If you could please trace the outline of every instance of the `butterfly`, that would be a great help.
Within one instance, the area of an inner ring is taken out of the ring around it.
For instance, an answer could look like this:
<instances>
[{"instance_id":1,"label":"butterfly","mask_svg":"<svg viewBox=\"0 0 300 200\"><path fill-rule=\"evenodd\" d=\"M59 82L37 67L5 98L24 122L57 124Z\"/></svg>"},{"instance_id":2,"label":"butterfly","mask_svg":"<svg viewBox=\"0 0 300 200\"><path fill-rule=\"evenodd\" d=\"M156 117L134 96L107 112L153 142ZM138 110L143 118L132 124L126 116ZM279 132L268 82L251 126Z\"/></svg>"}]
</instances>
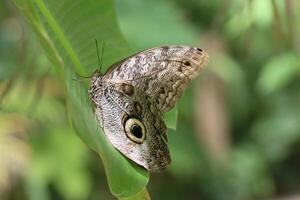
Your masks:
<instances>
[{"instance_id":1,"label":"butterfly","mask_svg":"<svg viewBox=\"0 0 300 200\"><path fill-rule=\"evenodd\" d=\"M145 50L122 60L111 66L107 72L103 74L98 70L95 71L90 80L89 95L95 106L95 116L101 127L111 143L115 148L128 158L151 172L159 171L164 169L170 164L171 160L167 144L168 140L167 135L167 128L164 121L163 115L174 107L177 102L192 79L194 79L208 62L209 55L202 49L188 46L163 46Z\"/></svg>"}]
</instances>

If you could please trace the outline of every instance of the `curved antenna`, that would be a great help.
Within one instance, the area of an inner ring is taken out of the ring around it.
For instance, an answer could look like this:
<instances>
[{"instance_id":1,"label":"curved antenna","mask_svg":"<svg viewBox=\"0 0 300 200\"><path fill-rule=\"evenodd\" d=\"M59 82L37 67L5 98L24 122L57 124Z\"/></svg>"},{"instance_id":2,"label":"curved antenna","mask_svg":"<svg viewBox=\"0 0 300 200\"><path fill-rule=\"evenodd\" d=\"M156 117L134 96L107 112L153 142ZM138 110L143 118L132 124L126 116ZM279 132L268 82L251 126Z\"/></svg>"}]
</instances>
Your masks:
<instances>
[{"instance_id":1,"label":"curved antenna","mask_svg":"<svg viewBox=\"0 0 300 200\"><path fill-rule=\"evenodd\" d=\"M98 62L100 69L101 72L101 64L102 66L101 61L99 55L99 53L98 42L96 38L95 40L96 48L97 52Z\"/></svg>"},{"instance_id":2,"label":"curved antenna","mask_svg":"<svg viewBox=\"0 0 300 200\"><path fill-rule=\"evenodd\" d=\"M95 41L97 52L97 56L98 58L99 70L101 74L101 69L103 62L103 58L105 46L105 42L104 41L102 48L101 57L100 59L99 52L99 48L97 39L95 39Z\"/></svg>"}]
</instances>

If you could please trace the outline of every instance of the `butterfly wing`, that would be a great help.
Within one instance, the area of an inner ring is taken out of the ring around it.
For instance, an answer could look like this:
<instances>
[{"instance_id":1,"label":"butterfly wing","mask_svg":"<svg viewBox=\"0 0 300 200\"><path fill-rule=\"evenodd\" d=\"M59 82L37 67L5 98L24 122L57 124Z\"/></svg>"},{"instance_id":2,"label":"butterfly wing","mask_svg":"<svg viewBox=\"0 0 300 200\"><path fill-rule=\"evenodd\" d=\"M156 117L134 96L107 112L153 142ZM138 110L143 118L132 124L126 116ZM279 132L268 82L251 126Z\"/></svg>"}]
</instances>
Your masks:
<instances>
[{"instance_id":1,"label":"butterfly wing","mask_svg":"<svg viewBox=\"0 0 300 200\"><path fill-rule=\"evenodd\" d=\"M96 106L96 116L105 133L113 146L130 159L149 170L150 171L158 171L165 168L170 162L170 157L167 145L167 137L166 133L167 129L163 120L163 113L171 109L182 94L188 84L199 72L208 61L208 55L200 49L186 46L167 46L150 49L139 53L123 60L112 66L110 70L102 77L97 71L91 80L89 93L92 100Z\"/></svg>"},{"instance_id":2,"label":"butterfly wing","mask_svg":"<svg viewBox=\"0 0 300 200\"><path fill-rule=\"evenodd\" d=\"M121 84L125 82L133 86L137 90L145 92L147 95L156 105L162 112L166 112L173 108L178 99L180 98L183 92L191 80L197 76L200 71L208 62L208 54L199 48L184 46L164 46L143 51L122 61L113 67L103 76L110 84L115 85Z\"/></svg>"},{"instance_id":3,"label":"butterfly wing","mask_svg":"<svg viewBox=\"0 0 300 200\"><path fill-rule=\"evenodd\" d=\"M103 87L96 110L96 116L105 133L112 145L127 157L148 170L153 172L163 170L170 162L170 154L167 146L166 127L163 120L162 112L151 102L147 98L144 93L139 93L137 90L133 95L128 95L114 86Z\"/></svg>"}]
</instances>

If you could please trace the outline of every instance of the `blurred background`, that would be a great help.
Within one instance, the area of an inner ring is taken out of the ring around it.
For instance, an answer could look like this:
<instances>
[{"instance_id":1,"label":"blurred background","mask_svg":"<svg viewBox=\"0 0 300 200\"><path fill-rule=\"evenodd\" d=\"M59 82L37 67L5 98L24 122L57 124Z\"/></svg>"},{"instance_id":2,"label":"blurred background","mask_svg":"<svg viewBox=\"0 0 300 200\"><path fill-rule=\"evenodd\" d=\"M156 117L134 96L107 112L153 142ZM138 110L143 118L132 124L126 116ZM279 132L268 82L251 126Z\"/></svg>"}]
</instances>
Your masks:
<instances>
[{"instance_id":1,"label":"blurred background","mask_svg":"<svg viewBox=\"0 0 300 200\"><path fill-rule=\"evenodd\" d=\"M188 89L178 104L178 118L177 131L169 130L169 145L172 157L172 164L165 172L151 175L148 190L153 199L247 200L257 199L292 200L300 199L300 30L300 2L296 0L210 0L169 0L161 1L133 0L128 2L116 0L117 18L123 34L131 47L136 51L155 46L169 44L182 44L198 46L209 52L211 61L207 67ZM68 123L67 109L64 91L57 78L50 63L45 56L34 34L11 1L0 1L0 200L57 200L114 199L108 188L104 170L98 155L89 149L77 136Z\"/></svg>"}]
</instances>

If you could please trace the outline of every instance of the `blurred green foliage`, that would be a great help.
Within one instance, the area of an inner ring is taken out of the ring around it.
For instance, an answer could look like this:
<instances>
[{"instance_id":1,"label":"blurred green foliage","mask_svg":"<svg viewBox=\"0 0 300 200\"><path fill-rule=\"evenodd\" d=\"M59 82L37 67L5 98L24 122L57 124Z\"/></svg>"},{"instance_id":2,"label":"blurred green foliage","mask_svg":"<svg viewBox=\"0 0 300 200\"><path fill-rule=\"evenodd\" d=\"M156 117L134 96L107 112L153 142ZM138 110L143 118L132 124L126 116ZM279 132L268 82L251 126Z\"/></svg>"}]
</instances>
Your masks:
<instances>
[{"instance_id":1,"label":"blurred green foliage","mask_svg":"<svg viewBox=\"0 0 300 200\"><path fill-rule=\"evenodd\" d=\"M246 1L238 0L226 1L182 0L152 1L140 0L124 1L116 0L115 4L118 23L125 38L134 51L165 44L183 44L199 46L210 53L210 64L200 76L188 89L178 105L177 130L169 130L169 142L172 158L172 164L165 172L151 175L148 189L152 199L201 199L214 200L281 199L291 197L300 198L300 76L300 14L297 10L300 6L300 2L296 0L254 0ZM42 49L37 37L25 22L24 18L10 1L0 1L0 199L28 199L37 200L64 199L68 200L99 199L114 199L108 188L104 169L97 154L89 150L76 135L69 122L70 107L65 90ZM96 56L87 64L90 72L96 67L97 58ZM108 67L111 54L109 49L103 63ZM174 112L168 116L176 126ZM90 38L79 38L88 43L94 43ZM115 60L124 55L114 55ZM111 22L106 20L108 29Z\"/></svg>"}]
</instances>

